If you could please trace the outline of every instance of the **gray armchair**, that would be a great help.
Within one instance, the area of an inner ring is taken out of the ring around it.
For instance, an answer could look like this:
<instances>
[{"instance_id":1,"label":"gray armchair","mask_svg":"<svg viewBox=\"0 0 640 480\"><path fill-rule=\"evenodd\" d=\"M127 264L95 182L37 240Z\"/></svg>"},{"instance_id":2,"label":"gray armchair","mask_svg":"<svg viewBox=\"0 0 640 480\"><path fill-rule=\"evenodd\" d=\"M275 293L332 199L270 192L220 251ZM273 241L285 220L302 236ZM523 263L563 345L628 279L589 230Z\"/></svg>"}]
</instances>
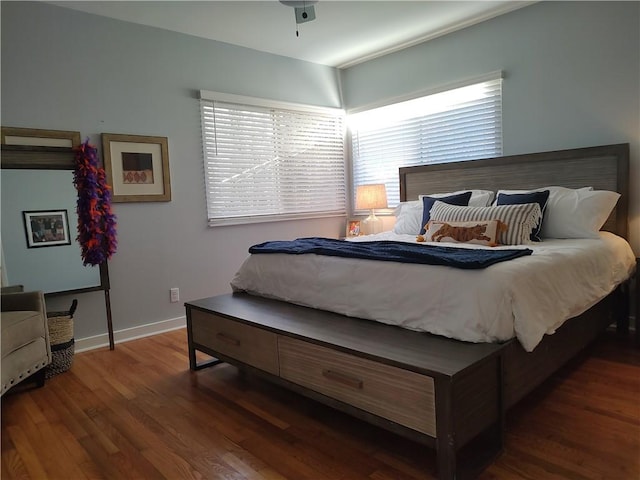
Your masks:
<instances>
[{"instance_id":1,"label":"gray armchair","mask_svg":"<svg viewBox=\"0 0 640 480\"><path fill-rule=\"evenodd\" d=\"M45 368L52 360L45 303L43 293L39 291L9 293L3 288L1 298L1 313L0 317L1 335L0 339L1 347L1 387L0 396L5 394L10 388L30 377L35 380L38 386L43 386L45 381Z\"/></svg>"}]
</instances>

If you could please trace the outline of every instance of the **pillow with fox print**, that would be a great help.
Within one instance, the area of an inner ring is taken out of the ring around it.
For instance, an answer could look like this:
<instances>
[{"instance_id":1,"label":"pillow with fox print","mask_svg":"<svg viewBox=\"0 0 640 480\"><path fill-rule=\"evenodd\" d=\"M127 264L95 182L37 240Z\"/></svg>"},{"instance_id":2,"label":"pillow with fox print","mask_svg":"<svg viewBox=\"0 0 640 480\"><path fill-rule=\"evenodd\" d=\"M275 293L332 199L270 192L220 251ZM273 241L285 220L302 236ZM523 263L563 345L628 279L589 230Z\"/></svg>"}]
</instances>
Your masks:
<instances>
[{"instance_id":1,"label":"pillow with fox print","mask_svg":"<svg viewBox=\"0 0 640 480\"><path fill-rule=\"evenodd\" d=\"M465 222L493 220L499 220L508 227L498 234L497 243L503 245L518 245L531 243L530 234L533 229L539 222L542 216L541 210L538 203L534 203L480 207L457 206L438 201L436 201L430 211L430 220L449 223L454 222Z\"/></svg>"},{"instance_id":2,"label":"pillow with fox print","mask_svg":"<svg viewBox=\"0 0 640 480\"><path fill-rule=\"evenodd\" d=\"M469 243L490 246L497 246L499 234L507 229L507 225L499 220L489 220L462 222L453 221L445 222L432 220L427 224L424 236L425 241L436 242Z\"/></svg>"}]
</instances>

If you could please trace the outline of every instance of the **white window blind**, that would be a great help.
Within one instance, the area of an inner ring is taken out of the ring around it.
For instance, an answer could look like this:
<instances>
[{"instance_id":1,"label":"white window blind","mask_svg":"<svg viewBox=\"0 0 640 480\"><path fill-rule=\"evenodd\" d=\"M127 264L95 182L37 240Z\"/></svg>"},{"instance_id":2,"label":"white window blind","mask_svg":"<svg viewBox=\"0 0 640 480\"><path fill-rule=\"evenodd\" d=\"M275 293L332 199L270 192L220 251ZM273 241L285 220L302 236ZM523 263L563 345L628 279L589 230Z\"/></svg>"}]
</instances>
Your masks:
<instances>
[{"instance_id":1,"label":"white window blind","mask_svg":"<svg viewBox=\"0 0 640 480\"><path fill-rule=\"evenodd\" d=\"M260 99L248 99L242 103L224 100L234 96L201 92L201 106L208 219L209 225L231 224L338 215L344 215L346 210L346 191L344 149L344 112L340 110L271 103Z\"/></svg>"},{"instance_id":2,"label":"white window blind","mask_svg":"<svg viewBox=\"0 0 640 480\"><path fill-rule=\"evenodd\" d=\"M423 164L471 160L502 155L502 137L501 78L493 78L489 80L354 114L347 117L352 140L353 192L358 185L382 183L386 185L389 208L399 204L399 168Z\"/></svg>"}]
</instances>

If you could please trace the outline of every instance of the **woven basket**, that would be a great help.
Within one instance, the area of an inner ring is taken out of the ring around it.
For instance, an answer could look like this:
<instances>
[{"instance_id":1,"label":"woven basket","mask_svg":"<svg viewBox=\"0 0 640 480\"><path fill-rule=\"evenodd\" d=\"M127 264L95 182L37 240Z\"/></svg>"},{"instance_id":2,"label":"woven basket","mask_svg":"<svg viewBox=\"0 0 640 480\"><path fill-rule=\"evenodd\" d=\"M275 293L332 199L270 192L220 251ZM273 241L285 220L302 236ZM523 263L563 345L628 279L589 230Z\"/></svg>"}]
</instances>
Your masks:
<instances>
[{"instance_id":1,"label":"woven basket","mask_svg":"<svg viewBox=\"0 0 640 480\"><path fill-rule=\"evenodd\" d=\"M73 361L74 351L74 343L73 314L77 306L77 300L74 299L71 307L69 311L57 312L48 312L47 316L52 357L52 362L45 368L45 377L49 378L55 375L66 371L70 369Z\"/></svg>"}]
</instances>

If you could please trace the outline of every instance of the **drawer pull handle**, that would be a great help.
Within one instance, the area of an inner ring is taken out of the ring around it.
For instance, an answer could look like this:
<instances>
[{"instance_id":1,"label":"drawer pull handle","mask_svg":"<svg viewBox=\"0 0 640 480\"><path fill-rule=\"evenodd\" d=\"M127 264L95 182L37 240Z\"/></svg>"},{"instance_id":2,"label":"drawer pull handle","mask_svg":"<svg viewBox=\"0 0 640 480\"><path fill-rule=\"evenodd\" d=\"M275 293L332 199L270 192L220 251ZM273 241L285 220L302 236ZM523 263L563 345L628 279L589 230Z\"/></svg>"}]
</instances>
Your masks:
<instances>
[{"instance_id":1,"label":"drawer pull handle","mask_svg":"<svg viewBox=\"0 0 640 480\"><path fill-rule=\"evenodd\" d=\"M240 346L240 341L237 339L229 336L223 333L217 333L216 336L218 339L232 345L236 346Z\"/></svg>"},{"instance_id":2,"label":"drawer pull handle","mask_svg":"<svg viewBox=\"0 0 640 480\"><path fill-rule=\"evenodd\" d=\"M337 372L329 370L323 370L322 375L328 379L345 385L357 389L363 389L363 380L353 377Z\"/></svg>"}]
</instances>

